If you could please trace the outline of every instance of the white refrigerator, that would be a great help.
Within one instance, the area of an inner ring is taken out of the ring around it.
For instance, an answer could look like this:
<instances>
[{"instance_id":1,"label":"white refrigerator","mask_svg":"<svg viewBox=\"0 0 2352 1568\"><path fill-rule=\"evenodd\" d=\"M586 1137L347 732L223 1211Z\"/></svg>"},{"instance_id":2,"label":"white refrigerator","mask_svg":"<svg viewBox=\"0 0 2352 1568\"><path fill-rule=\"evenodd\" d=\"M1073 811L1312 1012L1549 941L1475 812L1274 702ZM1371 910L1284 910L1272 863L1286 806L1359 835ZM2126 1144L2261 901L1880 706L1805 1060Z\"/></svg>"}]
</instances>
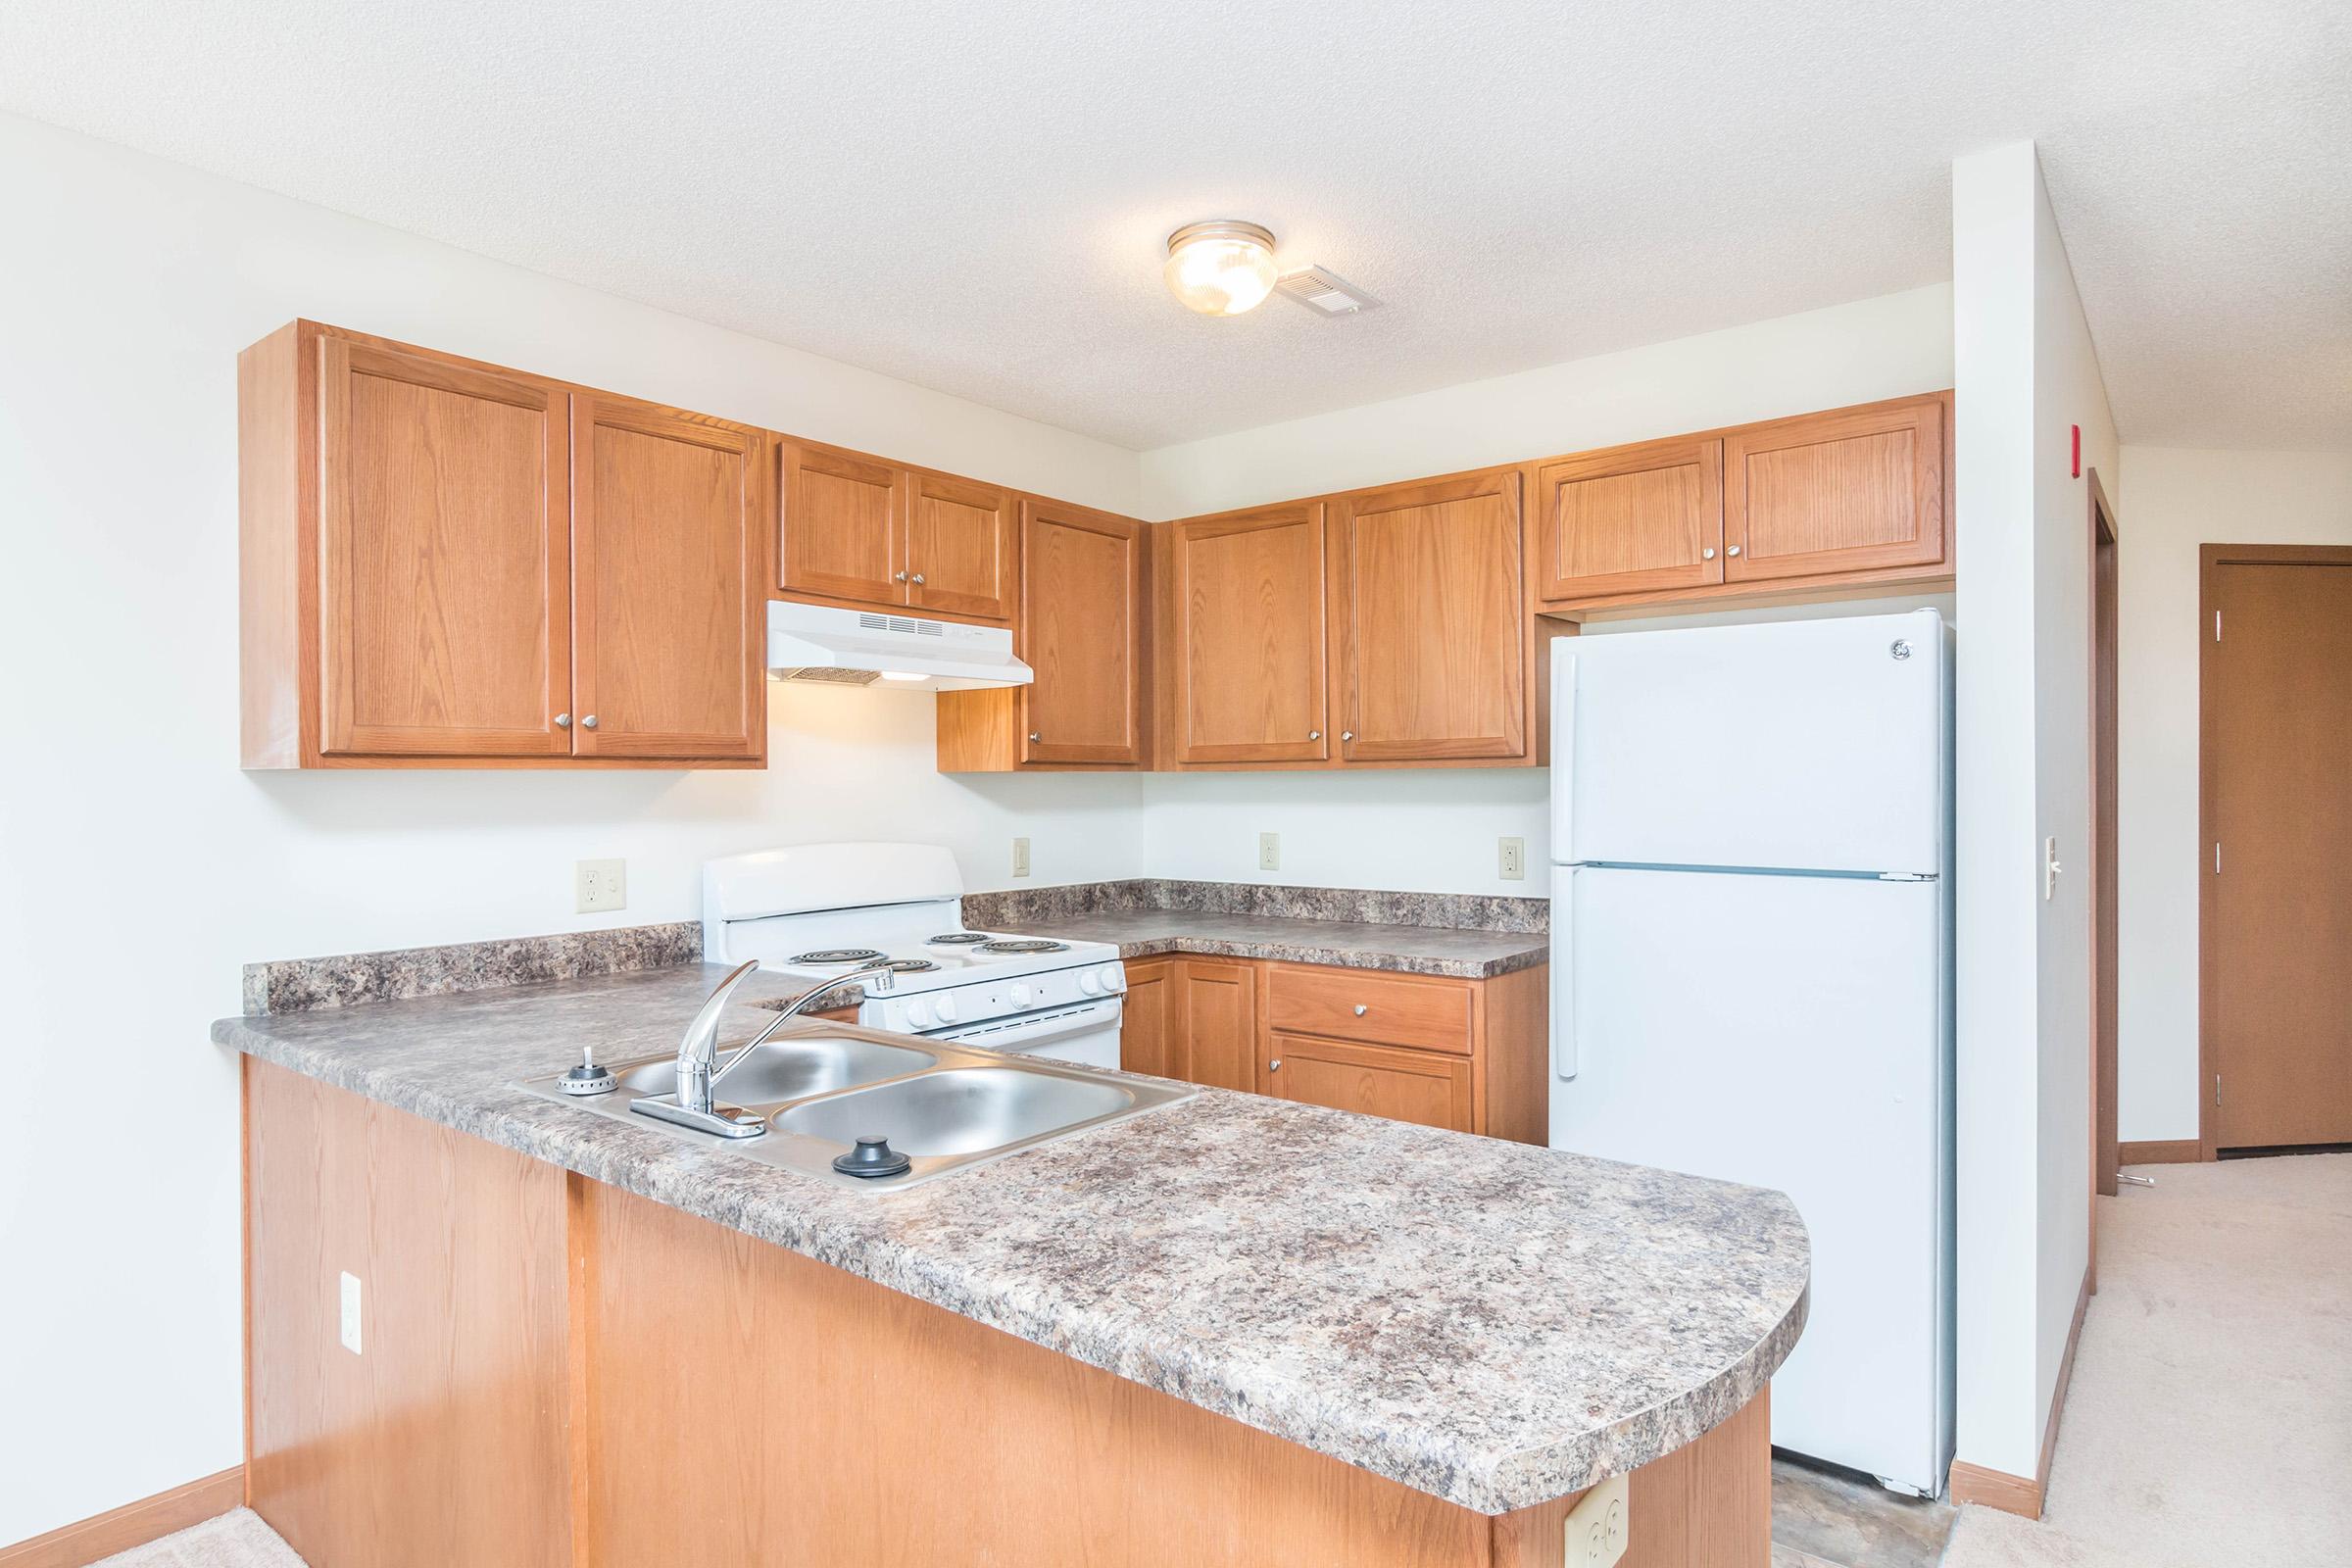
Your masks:
<instances>
[{"instance_id":1,"label":"white refrigerator","mask_svg":"<svg viewBox=\"0 0 2352 1568\"><path fill-rule=\"evenodd\" d=\"M1552 645L1551 1140L1553 1147L1782 1190L1796 1202L1813 1244L1809 1325L1772 1389L1774 1445L1871 1474L1899 1492L1939 1494L1952 1448L1951 645L1937 611L1909 613L1561 638Z\"/></svg>"}]
</instances>

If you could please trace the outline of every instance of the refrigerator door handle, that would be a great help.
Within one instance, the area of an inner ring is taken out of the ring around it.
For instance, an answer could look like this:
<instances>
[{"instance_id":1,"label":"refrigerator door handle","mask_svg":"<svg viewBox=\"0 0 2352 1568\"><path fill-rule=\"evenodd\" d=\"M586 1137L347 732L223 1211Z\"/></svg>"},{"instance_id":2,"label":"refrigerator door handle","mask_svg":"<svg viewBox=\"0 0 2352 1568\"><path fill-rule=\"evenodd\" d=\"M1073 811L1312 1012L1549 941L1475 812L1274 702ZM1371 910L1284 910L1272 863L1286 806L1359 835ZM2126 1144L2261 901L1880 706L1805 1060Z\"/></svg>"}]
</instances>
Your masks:
<instances>
[{"instance_id":1,"label":"refrigerator door handle","mask_svg":"<svg viewBox=\"0 0 2352 1568\"><path fill-rule=\"evenodd\" d=\"M1550 915L1553 960L1550 966L1550 1042L1554 1078L1563 1081L1574 1080L1579 1070L1575 1010L1576 954L1574 924L1574 884L1579 868L1565 865L1555 875Z\"/></svg>"}]
</instances>

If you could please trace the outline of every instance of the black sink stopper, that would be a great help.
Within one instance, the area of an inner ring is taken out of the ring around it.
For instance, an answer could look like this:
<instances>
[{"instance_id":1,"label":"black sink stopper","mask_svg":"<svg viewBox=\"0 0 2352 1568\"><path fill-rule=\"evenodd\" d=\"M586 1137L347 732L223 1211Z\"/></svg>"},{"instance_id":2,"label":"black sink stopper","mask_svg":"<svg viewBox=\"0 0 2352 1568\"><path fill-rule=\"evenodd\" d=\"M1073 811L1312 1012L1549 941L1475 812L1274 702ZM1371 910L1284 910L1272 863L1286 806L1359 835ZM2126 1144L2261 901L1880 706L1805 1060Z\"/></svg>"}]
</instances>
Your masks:
<instances>
[{"instance_id":1,"label":"black sink stopper","mask_svg":"<svg viewBox=\"0 0 2352 1568\"><path fill-rule=\"evenodd\" d=\"M911 1161L909 1155L891 1149L886 1136L858 1136L852 1152L834 1158L831 1165L836 1171L861 1178L886 1177L905 1173L910 1169Z\"/></svg>"},{"instance_id":2,"label":"black sink stopper","mask_svg":"<svg viewBox=\"0 0 2352 1568\"><path fill-rule=\"evenodd\" d=\"M616 1080L607 1068L595 1061L593 1046L583 1049L581 1064L572 1067L560 1082L561 1091L568 1095L578 1096L599 1095L612 1092L616 1088Z\"/></svg>"}]
</instances>

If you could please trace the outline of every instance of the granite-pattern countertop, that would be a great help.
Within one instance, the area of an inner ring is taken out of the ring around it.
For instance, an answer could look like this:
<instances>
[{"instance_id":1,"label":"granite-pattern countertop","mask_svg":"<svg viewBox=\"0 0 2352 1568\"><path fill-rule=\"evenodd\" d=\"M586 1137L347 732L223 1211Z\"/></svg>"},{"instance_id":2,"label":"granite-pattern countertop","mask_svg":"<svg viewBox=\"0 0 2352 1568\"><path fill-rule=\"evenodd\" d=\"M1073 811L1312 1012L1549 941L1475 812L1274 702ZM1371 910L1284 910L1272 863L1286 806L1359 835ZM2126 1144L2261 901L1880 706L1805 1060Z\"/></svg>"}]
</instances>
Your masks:
<instances>
[{"instance_id":1,"label":"granite-pattern countertop","mask_svg":"<svg viewBox=\"0 0 2352 1568\"><path fill-rule=\"evenodd\" d=\"M641 1129L522 1094L512 1081L561 1071L588 1044L609 1063L665 1053L721 968L700 964L215 1023L216 1042L795 1250L1466 1507L1494 1514L1558 1496L1685 1446L1752 1398L1790 1351L1806 1314L1810 1250L1793 1205L1778 1194L1221 1090L899 1194L848 1192L650 1125ZM727 1019L730 1039L750 1033L763 1017L747 1001Z\"/></svg>"},{"instance_id":2,"label":"granite-pattern countertop","mask_svg":"<svg viewBox=\"0 0 2352 1568\"><path fill-rule=\"evenodd\" d=\"M1548 962L1548 935L1403 924L1350 922L1276 916L1155 908L1107 911L1019 922L1021 935L1116 943L1126 959L1170 954L1278 960L1432 975L1486 978Z\"/></svg>"}]
</instances>

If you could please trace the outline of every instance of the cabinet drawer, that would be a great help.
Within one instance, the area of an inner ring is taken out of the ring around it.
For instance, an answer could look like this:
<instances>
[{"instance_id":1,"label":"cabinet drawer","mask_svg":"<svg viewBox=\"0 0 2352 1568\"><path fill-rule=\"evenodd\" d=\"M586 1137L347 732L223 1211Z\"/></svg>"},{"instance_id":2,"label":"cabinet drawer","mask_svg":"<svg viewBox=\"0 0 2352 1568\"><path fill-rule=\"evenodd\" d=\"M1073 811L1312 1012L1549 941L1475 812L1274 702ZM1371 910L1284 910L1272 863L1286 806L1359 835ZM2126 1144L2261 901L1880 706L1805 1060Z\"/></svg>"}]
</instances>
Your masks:
<instances>
[{"instance_id":1,"label":"cabinet drawer","mask_svg":"<svg viewBox=\"0 0 2352 1568\"><path fill-rule=\"evenodd\" d=\"M1269 1035L1264 1092L1284 1100L1463 1132L1480 1131L1472 1095L1473 1064L1467 1059L1429 1052L1347 1043L1277 1033Z\"/></svg>"},{"instance_id":2,"label":"cabinet drawer","mask_svg":"<svg viewBox=\"0 0 2352 1568\"><path fill-rule=\"evenodd\" d=\"M1274 1030L1440 1051L1465 1055L1472 1054L1472 985L1466 981L1315 966L1274 968L1269 975L1269 1027Z\"/></svg>"}]
</instances>

